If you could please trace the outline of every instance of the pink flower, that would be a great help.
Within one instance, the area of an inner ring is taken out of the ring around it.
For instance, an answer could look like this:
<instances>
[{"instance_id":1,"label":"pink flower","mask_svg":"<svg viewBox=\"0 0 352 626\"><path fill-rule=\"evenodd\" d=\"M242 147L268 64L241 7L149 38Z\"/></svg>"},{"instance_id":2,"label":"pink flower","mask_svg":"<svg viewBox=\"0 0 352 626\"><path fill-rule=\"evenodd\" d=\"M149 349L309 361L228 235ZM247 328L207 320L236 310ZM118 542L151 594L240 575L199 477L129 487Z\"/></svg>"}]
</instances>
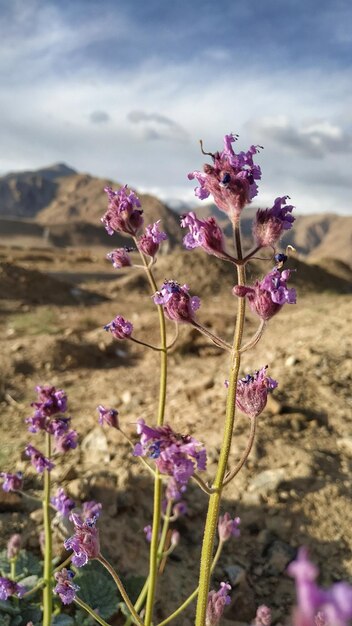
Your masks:
<instances>
[{"instance_id":1,"label":"pink flower","mask_svg":"<svg viewBox=\"0 0 352 626\"><path fill-rule=\"evenodd\" d=\"M106 408L102 405L98 405L97 409L99 413L98 421L100 425L106 424L111 427L118 429L119 428L118 413L117 409L108 408L110 409Z\"/></svg>"},{"instance_id":2,"label":"pink flower","mask_svg":"<svg viewBox=\"0 0 352 626\"><path fill-rule=\"evenodd\" d=\"M106 258L112 262L114 268L119 269L123 267L127 267L132 265L130 257L128 253L133 250L130 248L124 247L126 248L119 248L112 251L106 255Z\"/></svg>"},{"instance_id":3,"label":"pink flower","mask_svg":"<svg viewBox=\"0 0 352 626\"><path fill-rule=\"evenodd\" d=\"M199 220L194 212L190 212L181 218L181 226L184 228L189 227L189 232L183 239L184 246L189 250L199 247L203 248L208 254L223 258L228 256L224 249L224 239L222 230L213 217L209 217L204 220Z\"/></svg>"},{"instance_id":4,"label":"pink flower","mask_svg":"<svg viewBox=\"0 0 352 626\"><path fill-rule=\"evenodd\" d=\"M247 415L251 418L255 418L262 412L266 405L268 392L277 387L278 383L274 380L266 375L267 366L257 371L252 375L247 375L238 381L237 385L236 402L237 407L246 415Z\"/></svg>"},{"instance_id":5,"label":"pink flower","mask_svg":"<svg viewBox=\"0 0 352 626\"><path fill-rule=\"evenodd\" d=\"M166 315L170 320L180 322L192 322L194 319L194 313L200 306L200 299L196 296L191 297L189 294L189 289L187 285L180 286L176 281L165 281L160 289L154 296L154 300L155 304L162 305Z\"/></svg>"},{"instance_id":6,"label":"pink flower","mask_svg":"<svg viewBox=\"0 0 352 626\"><path fill-rule=\"evenodd\" d=\"M231 518L230 514L227 511L223 516L219 516L218 527L218 532L220 541L224 542L228 540L233 536L238 537L240 536L240 532L239 527L241 521L239 517Z\"/></svg>"},{"instance_id":7,"label":"pink flower","mask_svg":"<svg viewBox=\"0 0 352 626\"><path fill-rule=\"evenodd\" d=\"M159 249L160 243L165 240L167 240L167 235L165 232L159 231L159 225L161 220L160 220L146 227L144 236L143 234L138 241L138 246L141 251L146 255L154 258Z\"/></svg>"},{"instance_id":8,"label":"pink flower","mask_svg":"<svg viewBox=\"0 0 352 626\"><path fill-rule=\"evenodd\" d=\"M211 590L208 595L208 600L206 614L206 626L217 626L219 623L224 611L226 605L230 604L231 600L228 594L231 590L231 586L227 583L221 582L218 592Z\"/></svg>"},{"instance_id":9,"label":"pink flower","mask_svg":"<svg viewBox=\"0 0 352 626\"><path fill-rule=\"evenodd\" d=\"M116 316L111 322L104 326L104 329L111 332L115 339L121 340L128 339L131 335L133 331L133 327L132 323L126 320L121 316Z\"/></svg>"},{"instance_id":10,"label":"pink flower","mask_svg":"<svg viewBox=\"0 0 352 626\"><path fill-rule=\"evenodd\" d=\"M250 202L257 193L257 187L255 180L261 179L261 171L259 166L253 163L253 156L258 152L258 148L253 146L246 152L234 153L232 144L237 138L234 134L224 136L224 151L212 154L213 165L205 164L203 173L196 170L188 175L189 179L196 179L200 185L195 190L195 195L201 199L206 199L212 194L217 207L229 214L230 218L236 221L245 205Z\"/></svg>"},{"instance_id":11,"label":"pink flower","mask_svg":"<svg viewBox=\"0 0 352 626\"><path fill-rule=\"evenodd\" d=\"M294 288L287 288L287 280L290 278L291 270L285 270L281 272L276 267L260 281L256 281L253 287L249 287L240 285L236 285L233 289L233 294L239 297L247 297L251 310L255 313L262 319L266 321L275 315L282 307L285 303L292 304L296 303L296 292Z\"/></svg>"},{"instance_id":12,"label":"pink flower","mask_svg":"<svg viewBox=\"0 0 352 626\"><path fill-rule=\"evenodd\" d=\"M84 520L78 515L72 512L71 519L74 524L75 534L64 542L65 548L68 550L73 550L75 554L72 559L72 563L77 567L82 567L91 559L97 558L100 552L99 532L95 525L95 518Z\"/></svg>"},{"instance_id":13,"label":"pink flower","mask_svg":"<svg viewBox=\"0 0 352 626\"><path fill-rule=\"evenodd\" d=\"M123 232L135 237L143 223L142 210L140 210L141 203L135 193L131 191L127 194L127 185L126 185L115 192L111 187L107 187L103 190L107 193L109 200L108 209L101 221L102 221L109 235L113 235L114 232Z\"/></svg>"},{"instance_id":14,"label":"pink flower","mask_svg":"<svg viewBox=\"0 0 352 626\"><path fill-rule=\"evenodd\" d=\"M286 205L286 201L289 196L277 197L271 209L259 209L257 212L253 227L253 235L258 246L273 246L278 240L284 231L290 229L295 219L291 214L294 207L291 205Z\"/></svg>"}]
</instances>

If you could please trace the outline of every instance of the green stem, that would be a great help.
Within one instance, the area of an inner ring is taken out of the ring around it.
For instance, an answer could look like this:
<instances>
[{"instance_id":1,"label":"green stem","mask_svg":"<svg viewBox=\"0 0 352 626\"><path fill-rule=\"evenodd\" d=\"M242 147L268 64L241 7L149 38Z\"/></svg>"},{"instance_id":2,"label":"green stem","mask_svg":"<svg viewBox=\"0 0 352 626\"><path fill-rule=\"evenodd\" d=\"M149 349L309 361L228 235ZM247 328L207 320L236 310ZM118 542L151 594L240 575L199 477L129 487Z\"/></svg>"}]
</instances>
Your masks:
<instances>
[{"instance_id":1,"label":"green stem","mask_svg":"<svg viewBox=\"0 0 352 626\"><path fill-rule=\"evenodd\" d=\"M51 506L50 501L50 492L51 488L50 471L46 470L44 472L44 494L43 505L44 527L45 541L44 564L44 580L45 586L43 590L43 626L51 626L52 616L52 537L50 511ZM46 451L45 455L50 461L51 453L51 444L50 433L45 433L45 445Z\"/></svg>"},{"instance_id":2,"label":"green stem","mask_svg":"<svg viewBox=\"0 0 352 626\"><path fill-rule=\"evenodd\" d=\"M168 500L167 508L165 514L162 531L159 544L158 551L158 567L164 555L164 548L166 540L168 530L171 519L171 513L173 502L172 500ZM149 583L149 575L145 582L136 602L134 606L136 613L140 611L145 601L147 594ZM130 626L133 620L130 616L126 621L124 626Z\"/></svg>"},{"instance_id":3,"label":"green stem","mask_svg":"<svg viewBox=\"0 0 352 626\"><path fill-rule=\"evenodd\" d=\"M103 626L109 626L109 624L104 620L92 609L82 600L77 597L75 597L74 601L77 605L83 609L96 621Z\"/></svg>"},{"instance_id":4,"label":"green stem","mask_svg":"<svg viewBox=\"0 0 352 626\"><path fill-rule=\"evenodd\" d=\"M245 315L245 298L239 298L233 345L229 378L229 386L227 398L225 424L223 438L217 471L213 487L217 491L210 496L202 548L200 570L198 599L195 626L205 626L207 603L211 573L212 556L221 500L223 486L231 445L235 415L237 383L241 360L240 350L242 341ZM243 258L242 254L240 230L238 222L234 228L235 240L239 262ZM238 285L245 285L245 270L243 265L237 265Z\"/></svg>"},{"instance_id":5,"label":"green stem","mask_svg":"<svg viewBox=\"0 0 352 626\"><path fill-rule=\"evenodd\" d=\"M136 612L132 603L125 589L121 580L108 561L100 554L96 558L107 570L110 574L114 580L123 599L123 600L138 626L144 626L143 622L140 618Z\"/></svg>"},{"instance_id":6,"label":"green stem","mask_svg":"<svg viewBox=\"0 0 352 626\"><path fill-rule=\"evenodd\" d=\"M10 559L10 577L14 582L16 578L16 567L17 557L14 557Z\"/></svg>"},{"instance_id":7,"label":"green stem","mask_svg":"<svg viewBox=\"0 0 352 626\"><path fill-rule=\"evenodd\" d=\"M199 585L192 593L183 603L180 607L164 620L157 625L160 626L164 626L175 618L179 616L183 610L187 608L193 601L197 597L199 589ZM213 572L218 561L220 557L223 545L223 542L219 542L219 544L211 566L211 573Z\"/></svg>"},{"instance_id":8,"label":"green stem","mask_svg":"<svg viewBox=\"0 0 352 626\"><path fill-rule=\"evenodd\" d=\"M67 566L70 565L73 554L72 552L63 562L54 569L53 574L54 574L60 571Z\"/></svg>"},{"instance_id":9,"label":"green stem","mask_svg":"<svg viewBox=\"0 0 352 626\"><path fill-rule=\"evenodd\" d=\"M23 594L22 598L26 598L29 596L45 587L45 581L41 580L40 582L36 584L33 588L29 590L24 594Z\"/></svg>"},{"instance_id":10,"label":"green stem","mask_svg":"<svg viewBox=\"0 0 352 626\"><path fill-rule=\"evenodd\" d=\"M146 607L145 622L145 626L151 625L156 586L158 565L158 541L160 524L161 510L162 484L158 470L156 470L154 485L154 497L153 512L152 535L150 548L149 567L149 580ZM157 305L158 310L160 330L161 359L160 374L159 399L157 425L162 427L164 420L165 407L166 397L167 373L167 355L166 328L164 311L162 305ZM146 259L143 253L139 250L140 254L153 294L157 291L157 286L151 268ZM135 238L135 243L138 249L138 242Z\"/></svg>"}]
</instances>

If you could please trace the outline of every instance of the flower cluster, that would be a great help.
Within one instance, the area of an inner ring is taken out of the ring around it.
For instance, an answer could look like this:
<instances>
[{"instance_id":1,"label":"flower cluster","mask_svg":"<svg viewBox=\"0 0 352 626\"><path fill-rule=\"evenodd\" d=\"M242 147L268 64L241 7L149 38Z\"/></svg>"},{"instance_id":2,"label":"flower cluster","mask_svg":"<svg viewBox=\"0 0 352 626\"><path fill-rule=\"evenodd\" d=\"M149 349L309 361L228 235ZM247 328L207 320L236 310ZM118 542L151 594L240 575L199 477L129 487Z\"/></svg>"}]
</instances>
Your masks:
<instances>
[{"instance_id":1,"label":"flower cluster","mask_svg":"<svg viewBox=\"0 0 352 626\"><path fill-rule=\"evenodd\" d=\"M59 512L62 517L68 517L73 509L76 507L75 503L72 499L68 497L63 488L58 488L56 496L51 498L51 502L55 509Z\"/></svg>"},{"instance_id":2,"label":"flower cluster","mask_svg":"<svg viewBox=\"0 0 352 626\"><path fill-rule=\"evenodd\" d=\"M294 288L287 288L287 281L290 279L291 270L284 270L280 272L279 268L275 268L270 272L260 281L257 280L252 287L237 285L233 288L233 294L239 297L247 297L251 310L259 316L262 320L267 321L279 311L285 303L292 304L296 304L296 292Z\"/></svg>"},{"instance_id":3,"label":"flower cluster","mask_svg":"<svg viewBox=\"0 0 352 626\"><path fill-rule=\"evenodd\" d=\"M27 590L23 585L19 584L12 580L8 578L4 577L0 577L0 600L7 600L8 597L15 596L21 598Z\"/></svg>"},{"instance_id":4,"label":"flower cluster","mask_svg":"<svg viewBox=\"0 0 352 626\"><path fill-rule=\"evenodd\" d=\"M157 427L152 428L146 425L144 420L140 419L137 423L137 431L140 436L140 442L135 445L134 450L134 456L146 456L154 460L160 472L173 478L170 488L178 494L184 490L189 480L196 469L201 470L205 470L206 466L206 450L200 442L188 435L182 435L174 432L170 426Z\"/></svg>"},{"instance_id":5,"label":"flower cluster","mask_svg":"<svg viewBox=\"0 0 352 626\"><path fill-rule=\"evenodd\" d=\"M349 626L352 615L352 586L344 582L334 583L330 589L325 590L318 587L316 580L319 572L316 566L309 561L307 548L300 548L297 559L290 564L287 571L295 579L298 605L294 613L293 620L294 626L311 626L318 624L324 626Z\"/></svg>"},{"instance_id":6,"label":"flower cluster","mask_svg":"<svg viewBox=\"0 0 352 626\"><path fill-rule=\"evenodd\" d=\"M229 540L233 536L238 538L240 535L240 531L239 527L241 521L239 517L231 518L230 514L227 511L223 516L219 516L218 525L218 529L219 539L221 542L225 542Z\"/></svg>"},{"instance_id":7,"label":"flower cluster","mask_svg":"<svg viewBox=\"0 0 352 626\"><path fill-rule=\"evenodd\" d=\"M54 592L59 596L62 602L66 605L72 603L75 598L76 593L79 589L79 586L73 583L72 580L75 574L70 570L63 568L62 570L54 574L57 584L54 588Z\"/></svg>"},{"instance_id":8,"label":"flower cluster","mask_svg":"<svg viewBox=\"0 0 352 626\"><path fill-rule=\"evenodd\" d=\"M159 230L160 219L154 223L146 227L145 232L138 240L138 248L146 255L154 258L158 251L160 246L161 242L167 239L167 234Z\"/></svg>"},{"instance_id":9,"label":"flower cluster","mask_svg":"<svg viewBox=\"0 0 352 626\"><path fill-rule=\"evenodd\" d=\"M31 445L27 445L25 449L25 454L29 457L32 464L38 473L43 473L45 470L50 471L55 467L54 463L49 460L51 459L46 458L38 449Z\"/></svg>"},{"instance_id":10,"label":"flower cluster","mask_svg":"<svg viewBox=\"0 0 352 626\"><path fill-rule=\"evenodd\" d=\"M279 383L266 375L267 365L251 375L249 374L239 380L237 384L236 405L243 413L251 418L257 417L264 409L266 405L268 392L276 388Z\"/></svg>"},{"instance_id":11,"label":"flower cluster","mask_svg":"<svg viewBox=\"0 0 352 626\"><path fill-rule=\"evenodd\" d=\"M225 609L226 605L230 604L231 600L230 596L228 595L231 590L231 586L227 583L221 582L220 584L220 588L216 593L213 589L208 593L208 598L206 614L206 626L217 626L219 623Z\"/></svg>"},{"instance_id":12,"label":"flower cluster","mask_svg":"<svg viewBox=\"0 0 352 626\"><path fill-rule=\"evenodd\" d=\"M105 424L109 426L117 429L119 428L118 411L112 408L106 408L102 405L98 405L97 409L99 413L98 421L101 426Z\"/></svg>"},{"instance_id":13,"label":"flower cluster","mask_svg":"<svg viewBox=\"0 0 352 626\"><path fill-rule=\"evenodd\" d=\"M255 220L253 226L253 235L256 242L257 246L261 247L270 246L274 246L284 231L291 228L295 219L291 214L294 207L286 204L286 200L290 197L288 196L276 198L273 207L269 209L260 209L257 211Z\"/></svg>"},{"instance_id":14,"label":"flower cluster","mask_svg":"<svg viewBox=\"0 0 352 626\"><path fill-rule=\"evenodd\" d=\"M2 487L4 491L8 492L21 490L23 483L23 476L22 472L12 473L0 472L0 476L3 480L3 484Z\"/></svg>"},{"instance_id":15,"label":"flower cluster","mask_svg":"<svg viewBox=\"0 0 352 626\"><path fill-rule=\"evenodd\" d=\"M253 156L258 152L258 148L253 146L246 152L234 153L232 144L237 138L233 133L224 137L224 148L222 152L217 152L212 155L213 165L208 164L204 165L204 172L194 171L188 175L189 180L196 179L200 185L195 190L196 196L202 200L208 198L211 193L216 205L222 210L229 214L230 219L237 220L241 211L257 194L257 186L255 181L261 178L261 168L253 162Z\"/></svg>"},{"instance_id":16,"label":"flower cluster","mask_svg":"<svg viewBox=\"0 0 352 626\"><path fill-rule=\"evenodd\" d=\"M70 518L73 522L75 531L74 535L65 541L64 545L67 550L73 550L75 554L72 558L72 563L77 567L81 567L87 564L88 560L98 557L100 551L99 534L98 530L96 527L96 518L83 519L79 514L72 513Z\"/></svg>"},{"instance_id":17,"label":"flower cluster","mask_svg":"<svg viewBox=\"0 0 352 626\"><path fill-rule=\"evenodd\" d=\"M194 320L194 314L200 306L200 299L196 296L189 296L189 287L186 285L181 286L175 281L164 281L161 288L154 296L154 300L155 304L163 306L165 314L170 320L178 322L192 323Z\"/></svg>"},{"instance_id":18,"label":"flower cluster","mask_svg":"<svg viewBox=\"0 0 352 626\"><path fill-rule=\"evenodd\" d=\"M189 231L183 240L184 245L188 251L200 246L206 252L219 258L223 259L228 256L224 249L224 238L223 233L215 218L211 217L202 220L197 218L196 214L193 211L181 217L181 227L190 229Z\"/></svg>"},{"instance_id":19,"label":"flower cluster","mask_svg":"<svg viewBox=\"0 0 352 626\"><path fill-rule=\"evenodd\" d=\"M139 199L133 191L127 192L127 185L115 191L111 187L107 187L103 190L107 193L109 201L108 209L101 221L102 221L109 235L113 235L116 232L122 232L130 235L134 237L137 233L143 224L142 210L140 210L141 204Z\"/></svg>"},{"instance_id":20,"label":"flower cluster","mask_svg":"<svg viewBox=\"0 0 352 626\"><path fill-rule=\"evenodd\" d=\"M133 249L131 248L125 247L123 248L119 248L112 251L106 255L106 258L111 261L115 269L119 269L123 267L127 267L132 265L132 263L129 254Z\"/></svg>"},{"instance_id":21,"label":"flower cluster","mask_svg":"<svg viewBox=\"0 0 352 626\"><path fill-rule=\"evenodd\" d=\"M112 321L104 326L104 330L111 332L115 339L121 340L128 339L131 335L133 331L133 327L132 323L126 320L121 316L116 316Z\"/></svg>"}]
</instances>

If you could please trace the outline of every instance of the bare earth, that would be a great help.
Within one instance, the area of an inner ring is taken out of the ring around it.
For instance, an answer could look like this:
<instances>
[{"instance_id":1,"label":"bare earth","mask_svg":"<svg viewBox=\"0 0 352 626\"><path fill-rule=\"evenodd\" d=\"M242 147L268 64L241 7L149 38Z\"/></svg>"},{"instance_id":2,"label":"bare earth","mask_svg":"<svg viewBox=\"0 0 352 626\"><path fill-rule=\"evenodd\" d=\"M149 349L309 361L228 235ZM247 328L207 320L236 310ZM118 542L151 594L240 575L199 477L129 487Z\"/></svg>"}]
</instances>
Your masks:
<instances>
[{"instance_id":1,"label":"bare earth","mask_svg":"<svg viewBox=\"0 0 352 626\"><path fill-rule=\"evenodd\" d=\"M128 444L117 431L103 431L97 425L97 404L118 408L123 429L135 439L135 420L140 417L154 424L158 397L159 354L130 343L116 343L101 327L119 313L133 322L136 337L158 344L158 317L141 273L117 273L104 261L102 250L45 250L0 248L0 261L12 263L0 271L0 340L2 359L0 390L2 429L0 471L26 470L28 488L39 488L40 482L21 454L27 440L40 447L40 436L28 434L22 420L30 414L35 384L52 384L67 391L74 428L78 429L82 446L58 462L53 474L76 499L98 499L105 505L100 523L103 551L122 574L146 575L149 548L142 528L152 520L152 486L150 477L132 455ZM259 346L243 358L243 374L268 364L271 376L280 382L260 420L256 443L246 467L226 490L223 509L241 517L241 538L230 541L214 574L214 587L222 580L229 580L233 586L232 601L223 624L250 623L257 605L264 602L273 608L274 623L285 620L293 601L293 583L284 573L298 546L307 545L321 570L321 584L352 579L351 537L352 515L350 503L352 444L352 406L349 388L352 379L351 338L352 316L350 295L335 293L333 284L320 294L311 285L305 288L298 280L299 297L297 306L288 305L270 323ZM228 356L190 328L182 327L178 343L170 356L167 420L177 431L190 433L206 444L209 460L206 480L213 478L221 445L226 393L224 381L228 376ZM197 585L199 553L207 502L206 495L191 484L186 495L189 511L176 525L181 534L181 544L170 559L159 584L157 618L166 617ZM214 260L204 254L197 274L187 269L188 255L171 261L162 258L155 271L159 285L166 277L189 283L192 293L202 297L199 320L230 342L237 305L227 267L220 285L218 273L213 276ZM38 551L38 527L41 523L41 511L1 492L0 521L2 548L12 532L22 532L27 547ZM249 431L248 419L238 414L234 435L231 462L235 464L246 444ZM184 626L192 625L191 610L173 623ZM255 333L257 322L248 312L247 337ZM51 273L46 283L33 269ZM75 282L71 285L55 284L55 277ZM169 338L175 331L170 323Z\"/></svg>"}]
</instances>

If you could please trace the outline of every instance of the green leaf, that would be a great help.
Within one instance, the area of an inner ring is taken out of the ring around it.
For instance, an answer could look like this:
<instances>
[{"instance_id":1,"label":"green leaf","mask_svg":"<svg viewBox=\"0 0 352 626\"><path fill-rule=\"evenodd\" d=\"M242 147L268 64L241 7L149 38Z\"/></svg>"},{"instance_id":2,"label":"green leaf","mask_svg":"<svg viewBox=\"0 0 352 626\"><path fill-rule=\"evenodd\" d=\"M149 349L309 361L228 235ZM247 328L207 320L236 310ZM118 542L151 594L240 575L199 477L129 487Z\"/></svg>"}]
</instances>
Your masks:
<instances>
[{"instance_id":1,"label":"green leaf","mask_svg":"<svg viewBox=\"0 0 352 626\"><path fill-rule=\"evenodd\" d=\"M40 608L34 604L28 604L24 606L21 603L21 621L18 623L22 626L26 626L30 621L34 624L41 623L42 619L42 612ZM12 623L11 626L15 626Z\"/></svg>"},{"instance_id":2,"label":"green leaf","mask_svg":"<svg viewBox=\"0 0 352 626\"><path fill-rule=\"evenodd\" d=\"M0 600L0 615L6 613L10 615L15 615L20 613L20 609L16 606L14 606L10 600L5 600L7 601Z\"/></svg>"},{"instance_id":3,"label":"green leaf","mask_svg":"<svg viewBox=\"0 0 352 626\"><path fill-rule=\"evenodd\" d=\"M106 572L101 564L94 562L88 564L80 569L78 574L74 577L74 582L81 588L76 595L90 606L93 610L97 610L103 619L107 619L117 612L119 603L121 599L115 584L112 579Z\"/></svg>"},{"instance_id":4,"label":"green leaf","mask_svg":"<svg viewBox=\"0 0 352 626\"><path fill-rule=\"evenodd\" d=\"M21 550L19 554L18 558L16 562L16 576L19 580L30 575L35 575L39 576L42 571L42 565L40 559L32 553L25 550ZM8 576L10 573L10 565L7 558L7 550L0 551L0 570L4 576Z\"/></svg>"},{"instance_id":5,"label":"green leaf","mask_svg":"<svg viewBox=\"0 0 352 626\"><path fill-rule=\"evenodd\" d=\"M55 615L53 622L52 621L52 626L74 626L75 621L74 621L73 617L70 616L66 614Z\"/></svg>"}]
</instances>

